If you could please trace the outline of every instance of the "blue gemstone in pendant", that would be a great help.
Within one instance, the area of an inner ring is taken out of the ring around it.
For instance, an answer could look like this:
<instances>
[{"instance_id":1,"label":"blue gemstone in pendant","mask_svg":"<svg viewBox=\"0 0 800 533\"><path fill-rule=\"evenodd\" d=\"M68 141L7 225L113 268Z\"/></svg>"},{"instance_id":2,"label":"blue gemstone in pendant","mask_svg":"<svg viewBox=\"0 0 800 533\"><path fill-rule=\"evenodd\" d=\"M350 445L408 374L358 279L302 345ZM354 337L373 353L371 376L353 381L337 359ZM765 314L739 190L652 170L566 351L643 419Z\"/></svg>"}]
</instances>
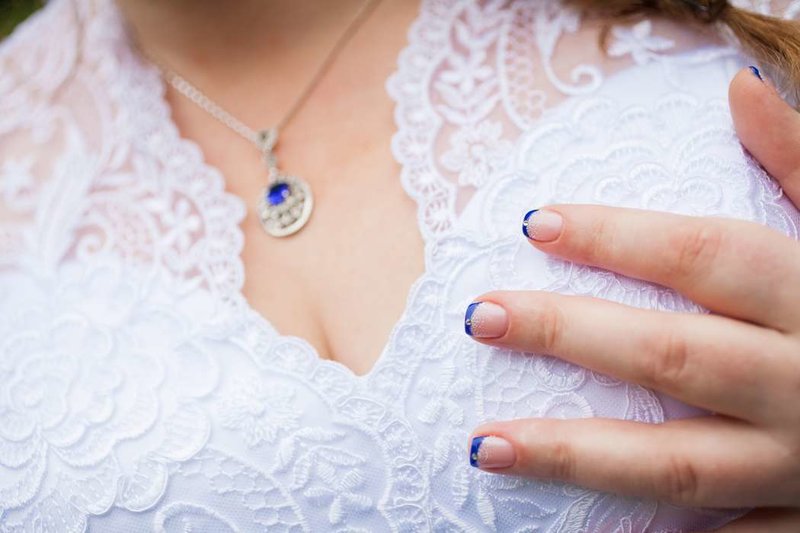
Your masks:
<instances>
[{"instance_id":1,"label":"blue gemstone in pendant","mask_svg":"<svg viewBox=\"0 0 800 533\"><path fill-rule=\"evenodd\" d=\"M274 206L282 204L290 194L290 188L288 184L284 182L278 182L271 186L267 194L267 198L270 204Z\"/></svg>"}]
</instances>

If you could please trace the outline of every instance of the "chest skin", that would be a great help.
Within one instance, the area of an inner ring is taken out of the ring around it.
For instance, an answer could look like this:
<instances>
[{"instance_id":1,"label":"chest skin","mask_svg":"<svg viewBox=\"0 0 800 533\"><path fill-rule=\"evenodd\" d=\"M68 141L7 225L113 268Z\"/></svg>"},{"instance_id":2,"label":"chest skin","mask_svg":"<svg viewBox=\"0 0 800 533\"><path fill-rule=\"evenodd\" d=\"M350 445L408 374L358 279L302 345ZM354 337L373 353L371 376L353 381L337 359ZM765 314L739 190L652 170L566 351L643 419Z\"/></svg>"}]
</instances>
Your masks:
<instances>
[{"instance_id":1,"label":"chest skin","mask_svg":"<svg viewBox=\"0 0 800 533\"><path fill-rule=\"evenodd\" d=\"M255 209L267 177L256 149L177 94L168 93L174 119L183 134L199 144L206 160L224 174L228 191L245 200L248 211L241 227L245 237L242 256L245 272L244 296L281 334L297 336L310 342L322 358L337 360L359 375L368 372L380 355L392 328L404 309L409 288L423 271L423 245L416 219L416 205L403 190L399 178L400 169L389 148L394 129L393 104L385 89L386 80L395 69L398 52L405 46L407 29L419 9L415 2L391 2L379 7L359 33L351 40L293 121L282 131L277 151L281 168L308 181L316 201L310 221L300 233L280 240L264 234Z\"/></svg>"}]
</instances>

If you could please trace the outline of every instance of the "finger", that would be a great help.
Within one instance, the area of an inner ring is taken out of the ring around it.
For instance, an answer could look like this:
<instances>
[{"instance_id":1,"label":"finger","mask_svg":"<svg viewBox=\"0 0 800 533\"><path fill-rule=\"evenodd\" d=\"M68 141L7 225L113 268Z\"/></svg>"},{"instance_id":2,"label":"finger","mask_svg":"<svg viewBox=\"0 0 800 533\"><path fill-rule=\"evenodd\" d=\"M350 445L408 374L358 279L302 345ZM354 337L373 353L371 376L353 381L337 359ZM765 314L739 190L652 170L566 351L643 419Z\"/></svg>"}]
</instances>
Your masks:
<instances>
[{"instance_id":1,"label":"finger","mask_svg":"<svg viewBox=\"0 0 800 533\"><path fill-rule=\"evenodd\" d=\"M800 273L800 247L794 240L755 223L715 218L700 218L638 210L584 205L558 205L526 215L527 231L533 244L542 251L576 262L591 265L674 288L699 304L719 313L787 331L800 327Z\"/></svg>"},{"instance_id":2,"label":"finger","mask_svg":"<svg viewBox=\"0 0 800 533\"><path fill-rule=\"evenodd\" d=\"M764 82L749 69L744 69L732 81L729 91L729 101L736 131L743 144L750 152L779 183L795 205L800 206L800 114L785 102L772 87Z\"/></svg>"},{"instance_id":3,"label":"finger","mask_svg":"<svg viewBox=\"0 0 800 533\"><path fill-rule=\"evenodd\" d=\"M765 434L745 424L718 417L704 417L673 421L658 425L599 418L577 420L527 419L490 423L477 428L470 440L470 464L488 472L556 480L613 493L663 501L685 506L730 507L783 505L790 506L792 498L799 498L785 487L786 469L776 458L785 457L785 452Z\"/></svg>"},{"instance_id":4,"label":"finger","mask_svg":"<svg viewBox=\"0 0 800 533\"><path fill-rule=\"evenodd\" d=\"M778 332L719 316L669 313L638 309L604 300L534 291L503 291L490 293L479 298L479 304L470 306L467 317L472 325L468 332L483 342L520 351L552 355L590 369L667 393L687 403L740 418L767 422L780 413L795 393L800 366L791 341Z\"/></svg>"}]
</instances>

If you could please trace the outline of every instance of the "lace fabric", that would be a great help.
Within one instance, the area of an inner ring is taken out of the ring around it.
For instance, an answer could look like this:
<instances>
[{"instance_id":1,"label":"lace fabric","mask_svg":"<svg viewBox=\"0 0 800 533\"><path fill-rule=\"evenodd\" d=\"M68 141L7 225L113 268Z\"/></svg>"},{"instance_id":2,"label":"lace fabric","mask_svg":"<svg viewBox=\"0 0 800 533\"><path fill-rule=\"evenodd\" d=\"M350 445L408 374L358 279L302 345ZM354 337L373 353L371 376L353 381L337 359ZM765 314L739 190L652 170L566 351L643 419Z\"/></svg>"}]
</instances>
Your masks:
<instances>
[{"instance_id":1,"label":"lace fabric","mask_svg":"<svg viewBox=\"0 0 800 533\"><path fill-rule=\"evenodd\" d=\"M531 531L687 531L715 527L737 513L680 509L552 483L489 475L469 468L464 447L471 428L485 420L532 416L567 417L605 416L657 423L699 411L646 390L551 358L487 348L462 336L463 311L474 295L493 289L539 289L602 297L636 306L673 311L703 311L672 291L594 269L550 259L520 241L519 215L531 207L554 201L588 202L754 220L797 238L799 214L736 140L724 98L729 78L743 62L735 47L709 35L677 48L680 29L651 20L613 29L608 54L584 58L599 28L553 2L425 0L387 89L396 101L398 129L392 144L406 190L419 204L419 227L426 241L426 271L409 293L407 306L372 372L358 378L339 363L320 360L308 342L278 334L241 296L242 201L225 192L223 176L204 162L199 147L181 138L170 118L158 72L131 51L118 12L108 0L54 0L0 47L0 531L164 530ZM748 7L789 17L800 13L800 2L781 4L759 1Z\"/></svg>"}]
</instances>

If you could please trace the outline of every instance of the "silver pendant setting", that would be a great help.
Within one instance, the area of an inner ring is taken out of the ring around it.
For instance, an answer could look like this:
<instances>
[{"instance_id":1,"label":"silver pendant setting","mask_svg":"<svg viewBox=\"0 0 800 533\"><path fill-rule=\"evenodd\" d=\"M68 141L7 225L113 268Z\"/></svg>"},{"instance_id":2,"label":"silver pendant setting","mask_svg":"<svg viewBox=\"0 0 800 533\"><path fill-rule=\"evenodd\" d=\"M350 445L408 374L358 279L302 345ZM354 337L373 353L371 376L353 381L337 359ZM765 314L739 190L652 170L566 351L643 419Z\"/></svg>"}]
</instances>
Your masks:
<instances>
[{"instance_id":1,"label":"silver pendant setting","mask_svg":"<svg viewBox=\"0 0 800 533\"><path fill-rule=\"evenodd\" d=\"M284 237L292 235L301 230L309 220L313 207L313 196L309 185L300 178L281 172L277 164L277 158L273 152L278 140L278 131L274 128L259 132L255 141L262 153L263 158L268 170L269 177L267 187L264 189L258 204L258 213L262 226L267 233L274 237Z\"/></svg>"},{"instance_id":2,"label":"silver pendant setting","mask_svg":"<svg viewBox=\"0 0 800 533\"><path fill-rule=\"evenodd\" d=\"M267 233L274 237L284 237L294 234L303 228L309 219L313 208L313 196L309 187L304 181L296 177L276 172L263 192L259 201L258 212L262 226Z\"/></svg>"}]
</instances>

